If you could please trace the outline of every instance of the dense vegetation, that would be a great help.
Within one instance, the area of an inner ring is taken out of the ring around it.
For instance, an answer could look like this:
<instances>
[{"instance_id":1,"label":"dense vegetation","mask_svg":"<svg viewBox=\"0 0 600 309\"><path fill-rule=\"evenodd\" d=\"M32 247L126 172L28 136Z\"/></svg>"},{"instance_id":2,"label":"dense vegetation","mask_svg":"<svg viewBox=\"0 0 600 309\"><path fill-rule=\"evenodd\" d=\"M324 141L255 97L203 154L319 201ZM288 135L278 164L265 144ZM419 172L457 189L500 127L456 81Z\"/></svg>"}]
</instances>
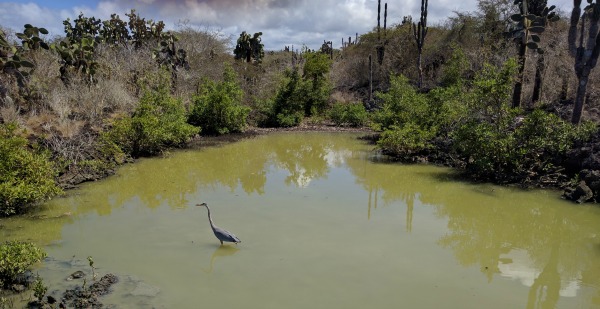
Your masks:
<instances>
[{"instance_id":1,"label":"dense vegetation","mask_svg":"<svg viewBox=\"0 0 600 309\"><path fill-rule=\"evenodd\" d=\"M377 144L387 153L408 161L421 160L434 161L456 166L477 179L505 182L562 186L580 171L563 168L573 150L595 137L598 108L598 74L594 69L600 47L590 39L584 46L578 36L594 31L579 21L583 14L596 21L600 7L595 1L583 10L576 4L570 19L542 1L478 0L478 11L471 13L455 12L450 18L434 26L427 22L428 1L422 1L421 15L417 24L407 15L401 23L387 27L387 10L382 30L379 24L371 31L335 50L328 41L318 50L263 51L260 34L241 33L232 54L228 38L183 24L174 31L166 31L164 23L144 19L132 10L123 21L115 13L108 21L79 15L77 19L65 21L65 36L47 42L45 29L26 24L23 32L14 34L6 29L0 34L0 112L1 126L0 161L0 213L7 215L25 211L28 205L60 193L59 185L102 177L130 158L158 154L171 147L181 147L200 134L220 135L244 131L248 126L290 127L302 125L307 119L340 126L368 126L380 133Z\"/></svg>"},{"instance_id":2,"label":"dense vegetation","mask_svg":"<svg viewBox=\"0 0 600 309\"><path fill-rule=\"evenodd\" d=\"M24 278L20 278L30 267L39 262L46 256L45 252L32 243L10 241L0 244L0 290L16 283L23 283Z\"/></svg>"},{"instance_id":3,"label":"dense vegetation","mask_svg":"<svg viewBox=\"0 0 600 309\"><path fill-rule=\"evenodd\" d=\"M53 196L61 192L55 181L55 176L57 172L56 166L50 161L50 157L48 153L40 149L29 149L27 140L17 135L15 124L0 124L0 201L2 201L0 208L0 214L7 215L24 212L24 208L29 204L39 200Z\"/></svg>"}]
</instances>

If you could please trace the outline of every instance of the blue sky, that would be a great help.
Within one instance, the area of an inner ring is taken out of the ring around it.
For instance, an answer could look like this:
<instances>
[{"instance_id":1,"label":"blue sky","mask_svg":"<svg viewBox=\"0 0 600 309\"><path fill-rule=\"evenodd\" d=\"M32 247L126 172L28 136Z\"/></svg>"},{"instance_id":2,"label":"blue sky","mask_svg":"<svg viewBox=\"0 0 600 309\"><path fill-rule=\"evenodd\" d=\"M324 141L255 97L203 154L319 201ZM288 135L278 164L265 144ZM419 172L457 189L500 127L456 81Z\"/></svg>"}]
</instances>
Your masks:
<instances>
[{"instance_id":1,"label":"blue sky","mask_svg":"<svg viewBox=\"0 0 600 309\"><path fill-rule=\"evenodd\" d=\"M304 44L311 48L319 48L324 40L333 40L335 48L340 46L342 38L367 32L375 26L377 21L377 0L184 0L45 0L33 0L29 1L0 1L0 25L20 32L24 24L29 23L39 27L45 27L54 35L63 35L62 21L67 18L75 19L81 11L87 16L93 16L103 19L109 18L111 13L118 13L122 19L126 19L125 13L134 8L143 17L164 21L170 29L177 29L178 22L187 21L189 25L202 30L218 31L224 35L235 39L243 31L254 33L259 31L263 32L262 40L266 48L272 50L282 49L286 45L300 46ZM429 5L429 24L444 20L455 11L464 12L475 11L477 7L477 0L456 1L452 0L430 0ZM388 24L400 23L403 16L411 15L416 19L420 13L421 0L388 0ZM571 12L572 0L550 0L548 4L553 4L566 12Z\"/></svg>"}]
</instances>

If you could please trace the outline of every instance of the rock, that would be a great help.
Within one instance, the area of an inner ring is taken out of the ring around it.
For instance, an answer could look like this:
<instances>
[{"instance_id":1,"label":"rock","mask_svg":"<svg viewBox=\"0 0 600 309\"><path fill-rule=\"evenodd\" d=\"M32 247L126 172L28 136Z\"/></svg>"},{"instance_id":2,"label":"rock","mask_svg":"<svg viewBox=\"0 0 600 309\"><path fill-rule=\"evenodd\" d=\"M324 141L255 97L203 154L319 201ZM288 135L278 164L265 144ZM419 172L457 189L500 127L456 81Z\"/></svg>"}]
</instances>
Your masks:
<instances>
[{"instance_id":1,"label":"rock","mask_svg":"<svg viewBox=\"0 0 600 309\"><path fill-rule=\"evenodd\" d=\"M24 291L25 291L26 288L25 285L19 284L15 284L11 285L11 290L15 292L20 293Z\"/></svg>"},{"instance_id":2,"label":"rock","mask_svg":"<svg viewBox=\"0 0 600 309\"><path fill-rule=\"evenodd\" d=\"M583 168L583 161L590 157L592 153L592 147L581 147L583 148L578 148L571 150L567 153L565 163L564 161L564 166L568 174L575 174L580 172Z\"/></svg>"},{"instance_id":3,"label":"rock","mask_svg":"<svg viewBox=\"0 0 600 309\"><path fill-rule=\"evenodd\" d=\"M580 179L584 180L587 184L591 184L589 183L600 181L600 171L598 170L587 170L587 169L580 172Z\"/></svg>"},{"instance_id":4,"label":"rock","mask_svg":"<svg viewBox=\"0 0 600 309\"><path fill-rule=\"evenodd\" d=\"M107 295L110 291L111 284L118 282L118 278L112 274L107 274L98 281L94 283L86 289L82 291L81 287L77 287L74 289L65 291L61 304L68 308L72 307L79 308L102 308L103 304L98 300L98 296Z\"/></svg>"},{"instance_id":5,"label":"rock","mask_svg":"<svg viewBox=\"0 0 600 309\"><path fill-rule=\"evenodd\" d=\"M563 195L566 199L574 201L578 203L583 203L589 201L593 198L594 195L592 191L583 180L579 182L579 184L573 189L567 189Z\"/></svg>"},{"instance_id":6,"label":"rock","mask_svg":"<svg viewBox=\"0 0 600 309\"><path fill-rule=\"evenodd\" d=\"M47 296L47 303L51 305L56 303L58 301L52 296Z\"/></svg>"},{"instance_id":7,"label":"rock","mask_svg":"<svg viewBox=\"0 0 600 309\"><path fill-rule=\"evenodd\" d=\"M100 296L108 294L110 291L110 286L118 282L118 278L114 275L112 274L108 274L104 276L97 282L96 282L90 286L90 290L95 294Z\"/></svg>"},{"instance_id":8,"label":"rock","mask_svg":"<svg viewBox=\"0 0 600 309\"><path fill-rule=\"evenodd\" d=\"M85 273L84 272L79 270L73 273L65 279L68 281L70 281L74 279L79 279L84 277L85 275Z\"/></svg>"},{"instance_id":9,"label":"rock","mask_svg":"<svg viewBox=\"0 0 600 309\"><path fill-rule=\"evenodd\" d=\"M594 196L598 196L600 193L600 181L594 181L590 183L585 183L589 185L587 186L593 191L594 195Z\"/></svg>"},{"instance_id":10,"label":"rock","mask_svg":"<svg viewBox=\"0 0 600 309\"><path fill-rule=\"evenodd\" d=\"M582 161L582 168L593 170L600 170L600 155L596 152L592 151L589 156Z\"/></svg>"}]
</instances>

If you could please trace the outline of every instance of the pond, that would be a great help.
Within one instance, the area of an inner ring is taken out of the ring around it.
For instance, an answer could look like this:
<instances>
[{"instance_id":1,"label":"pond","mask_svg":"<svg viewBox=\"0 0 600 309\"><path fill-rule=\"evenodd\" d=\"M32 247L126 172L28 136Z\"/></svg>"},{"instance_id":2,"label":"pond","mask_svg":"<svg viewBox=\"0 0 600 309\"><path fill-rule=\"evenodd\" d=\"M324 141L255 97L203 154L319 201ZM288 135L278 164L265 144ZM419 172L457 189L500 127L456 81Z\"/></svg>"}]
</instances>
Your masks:
<instances>
[{"instance_id":1,"label":"pond","mask_svg":"<svg viewBox=\"0 0 600 309\"><path fill-rule=\"evenodd\" d=\"M115 273L119 278L113 293L102 298L104 303L122 308L587 308L600 307L600 210L597 206L577 205L561 200L559 191L527 190L458 181L451 169L425 165L407 165L391 162L353 133L275 133L217 147L173 152L165 158L144 159L121 168L116 175L95 183L88 183L60 198L47 202L36 216L0 220L2 239L30 240L42 245L50 257L36 270L53 293L82 284L82 280L65 281L72 272L83 269L91 283L91 270L85 258L92 255L98 274ZM216 225L234 232L243 242L221 246L210 229L206 209L195 204L207 201Z\"/></svg>"}]
</instances>

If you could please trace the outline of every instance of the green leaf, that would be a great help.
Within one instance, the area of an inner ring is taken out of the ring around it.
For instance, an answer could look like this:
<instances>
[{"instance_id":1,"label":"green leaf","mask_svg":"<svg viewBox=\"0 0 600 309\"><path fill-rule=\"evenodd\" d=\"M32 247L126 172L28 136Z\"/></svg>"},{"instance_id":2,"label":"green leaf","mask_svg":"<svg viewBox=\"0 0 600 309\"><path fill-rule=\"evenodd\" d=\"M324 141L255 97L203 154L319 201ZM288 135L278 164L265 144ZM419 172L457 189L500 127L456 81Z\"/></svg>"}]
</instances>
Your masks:
<instances>
[{"instance_id":1,"label":"green leaf","mask_svg":"<svg viewBox=\"0 0 600 309\"><path fill-rule=\"evenodd\" d=\"M36 35L37 33L36 29L34 28L28 28L26 29L25 29L24 33L28 36L30 37Z\"/></svg>"},{"instance_id":2,"label":"green leaf","mask_svg":"<svg viewBox=\"0 0 600 309\"><path fill-rule=\"evenodd\" d=\"M529 32L530 31L534 33L543 33L545 30L545 28L540 26L537 26L529 28Z\"/></svg>"},{"instance_id":3,"label":"green leaf","mask_svg":"<svg viewBox=\"0 0 600 309\"><path fill-rule=\"evenodd\" d=\"M39 28L39 32L45 35L47 35L49 33L47 29L43 28Z\"/></svg>"},{"instance_id":4,"label":"green leaf","mask_svg":"<svg viewBox=\"0 0 600 309\"><path fill-rule=\"evenodd\" d=\"M539 43L541 40L539 36L534 34L532 35L531 36L531 40L532 38L533 42Z\"/></svg>"},{"instance_id":5,"label":"green leaf","mask_svg":"<svg viewBox=\"0 0 600 309\"><path fill-rule=\"evenodd\" d=\"M528 42L527 44L527 48L532 49L534 50L538 48L538 47L537 43L533 42Z\"/></svg>"},{"instance_id":6,"label":"green leaf","mask_svg":"<svg viewBox=\"0 0 600 309\"><path fill-rule=\"evenodd\" d=\"M510 19L516 22L518 22L522 21L523 17L521 14L515 14L511 15Z\"/></svg>"},{"instance_id":7,"label":"green leaf","mask_svg":"<svg viewBox=\"0 0 600 309\"><path fill-rule=\"evenodd\" d=\"M25 23L24 28L29 29L27 28L32 28L34 27L30 24L26 24Z\"/></svg>"},{"instance_id":8,"label":"green leaf","mask_svg":"<svg viewBox=\"0 0 600 309\"><path fill-rule=\"evenodd\" d=\"M537 50L538 54L543 55L544 54L544 50L542 48L538 48Z\"/></svg>"},{"instance_id":9,"label":"green leaf","mask_svg":"<svg viewBox=\"0 0 600 309\"><path fill-rule=\"evenodd\" d=\"M93 40L91 39L86 37L81 40L81 42L83 46L89 46L93 44Z\"/></svg>"},{"instance_id":10,"label":"green leaf","mask_svg":"<svg viewBox=\"0 0 600 309\"><path fill-rule=\"evenodd\" d=\"M33 68L34 66L35 65L31 62L26 60L21 60L20 63L20 65L24 67Z\"/></svg>"}]
</instances>

